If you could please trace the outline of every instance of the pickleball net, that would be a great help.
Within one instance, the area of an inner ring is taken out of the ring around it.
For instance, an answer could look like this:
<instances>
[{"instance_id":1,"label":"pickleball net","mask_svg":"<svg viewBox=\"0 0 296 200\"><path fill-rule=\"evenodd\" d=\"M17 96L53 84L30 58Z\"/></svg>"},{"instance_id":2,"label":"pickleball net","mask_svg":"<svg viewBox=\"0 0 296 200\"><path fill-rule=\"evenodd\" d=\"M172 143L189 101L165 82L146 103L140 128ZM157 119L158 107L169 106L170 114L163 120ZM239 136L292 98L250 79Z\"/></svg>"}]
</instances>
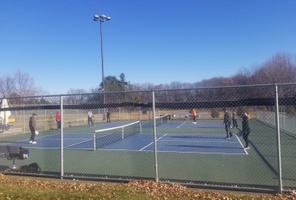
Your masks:
<instances>
[{"instance_id":1,"label":"pickleball net","mask_svg":"<svg viewBox=\"0 0 296 200\"><path fill-rule=\"evenodd\" d=\"M170 117L167 113L166 115L162 115L157 117L155 117L156 126L158 126L162 124L167 123L170 119Z\"/></svg>"},{"instance_id":2,"label":"pickleball net","mask_svg":"<svg viewBox=\"0 0 296 200\"><path fill-rule=\"evenodd\" d=\"M155 126L159 126L166 123L170 121L170 117L167 113L166 115L162 115L155 117ZM145 128L152 128L154 124L152 120L143 120L142 123L142 127Z\"/></svg>"},{"instance_id":3,"label":"pickleball net","mask_svg":"<svg viewBox=\"0 0 296 200\"><path fill-rule=\"evenodd\" d=\"M135 121L135 122L119 126L115 127L108 128L104 129L95 130L93 136L94 140L94 150L98 149L124 139L130 136L141 133L142 131L141 121Z\"/></svg>"}]
</instances>

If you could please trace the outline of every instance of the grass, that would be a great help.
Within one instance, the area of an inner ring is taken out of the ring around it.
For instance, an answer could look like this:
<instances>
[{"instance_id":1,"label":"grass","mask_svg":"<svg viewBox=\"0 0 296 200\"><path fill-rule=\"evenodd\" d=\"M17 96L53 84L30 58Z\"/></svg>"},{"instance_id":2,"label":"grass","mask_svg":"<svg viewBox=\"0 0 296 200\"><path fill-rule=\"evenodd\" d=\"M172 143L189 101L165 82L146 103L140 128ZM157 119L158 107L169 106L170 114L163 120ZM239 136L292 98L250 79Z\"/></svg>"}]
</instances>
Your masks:
<instances>
[{"instance_id":1,"label":"grass","mask_svg":"<svg viewBox=\"0 0 296 200\"><path fill-rule=\"evenodd\" d=\"M131 200L148 200L152 199L175 200L210 199L254 199L252 200L261 199L267 199L271 200L284 199L296 199L296 193L292 191L284 194L271 195L269 194L255 194L231 192L214 192L202 190L194 190L177 184L163 183L158 183L151 181L132 181L128 183L109 183L87 182L64 180L40 179L29 177L11 177L0 174L0 199L30 199L34 200L61 199L100 199L105 200L112 199L116 200L118 199L122 200L126 199Z\"/></svg>"}]
</instances>

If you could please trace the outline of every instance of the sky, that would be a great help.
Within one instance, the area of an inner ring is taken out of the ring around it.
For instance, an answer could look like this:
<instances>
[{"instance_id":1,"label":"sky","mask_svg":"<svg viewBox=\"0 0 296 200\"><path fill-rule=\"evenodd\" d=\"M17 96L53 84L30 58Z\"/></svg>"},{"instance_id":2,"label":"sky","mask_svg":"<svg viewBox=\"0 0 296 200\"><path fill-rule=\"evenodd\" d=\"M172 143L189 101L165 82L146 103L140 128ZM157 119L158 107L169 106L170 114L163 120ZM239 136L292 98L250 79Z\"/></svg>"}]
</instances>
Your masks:
<instances>
[{"instance_id":1,"label":"sky","mask_svg":"<svg viewBox=\"0 0 296 200\"><path fill-rule=\"evenodd\" d=\"M229 77L234 75L244 68L249 68L264 63L278 53L296 55L296 0L290 0L121 0L0 0L0 77L7 75L12 75L18 71L29 74L34 80L35 86L43 90L48 94L65 94L71 89L82 89L88 91L94 88L98 88L102 80L101 44L100 39L100 22L93 21L94 14L110 16L111 20L102 23L104 70L104 76L115 76L119 79L119 74L124 73L126 80L132 84L169 84L173 82L192 83L215 77Z\"/></svg>"}]
</instances>

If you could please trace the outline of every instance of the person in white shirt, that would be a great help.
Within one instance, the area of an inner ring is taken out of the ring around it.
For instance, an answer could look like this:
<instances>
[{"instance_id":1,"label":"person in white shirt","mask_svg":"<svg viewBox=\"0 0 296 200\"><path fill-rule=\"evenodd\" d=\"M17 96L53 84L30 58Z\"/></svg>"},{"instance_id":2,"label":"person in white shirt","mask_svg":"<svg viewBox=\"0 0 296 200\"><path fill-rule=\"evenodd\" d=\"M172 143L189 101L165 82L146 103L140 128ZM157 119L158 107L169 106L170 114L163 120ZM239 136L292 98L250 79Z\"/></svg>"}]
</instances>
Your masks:
<instances>
[{"instance_id":1,"label":"person in white shirt","mask_svg":"<svg viewBox=\"0 0 296 200\"><path fill-rule=\"evenodd\" d=\"M93 119L93 114L91 110L89 110L88 113L88 125L90 126L94 126L94 123L92 117Z\"/></svg>"}]
</instances>

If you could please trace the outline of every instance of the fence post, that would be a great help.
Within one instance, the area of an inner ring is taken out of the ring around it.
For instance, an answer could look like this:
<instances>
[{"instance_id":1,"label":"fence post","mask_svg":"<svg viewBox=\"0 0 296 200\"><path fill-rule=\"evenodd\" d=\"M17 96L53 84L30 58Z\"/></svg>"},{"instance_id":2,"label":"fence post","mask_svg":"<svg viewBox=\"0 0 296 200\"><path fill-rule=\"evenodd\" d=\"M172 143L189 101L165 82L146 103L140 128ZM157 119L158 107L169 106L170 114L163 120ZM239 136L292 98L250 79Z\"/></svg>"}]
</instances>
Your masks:
<instances>
[{"instance_id":1,"label":"fence post","mask_svg":"<svg viewBox=\"0 0 296 200\"><path fill-rule=\"evenodd\" d=\"M25 110L21 111L23 112L23 133L27 132L26 131L26 111Z\"/></svg>"},{"instance_id":2,"label":"fence post","mask_svg":"<svg viewBox=\"0 0 296 200\"><path fill-rule=\"evenodd\" d=\"M278 192L282 192L282 171L281 154L281 140L280 135L281 137L280 131L279 116L279 112L278 95L278 86L279 85L275 84L275 108L276 106L275 117L276 130L277 136L277 141L278 163L278 177L279 183L278 187Z\"/></svg>"},{"instance_id":3,"label":"fence post","mask_svg":"<svg viewBox=\"0 0 296 200\"><path fill-rule=\"evenodd\" d=\"M152 117L153 123L153 127L154 143L154 158L155 164L154 162L155 170L155 181L157 182L159 181L158 174L158 167L157 150L157 142L156 129L155 112L155 93L156 92L152 91L152 107L153 119Z\"/></svg>"},{"instance_id":4,"label":"fence post","mask_svg":"<svg viewBox=\"0 0 296 200\"><path fill-rule=\"evenodd\" d=\"M61 141L60 147L61 151L61 179L63 179L64 173L64 161L63 163L64 159L63 148L64 147L63 136L64 122L64 118L63 103L63 96L60 96L60 104L61 120L61 125L60 129Z\"/></svg>"},{"instance_id":5,"label":"fence post","mask_svg":"<svg viewBox=\"0 0 296 200\"><path fill-rule=\"evenodd\" d=\"M43 118L44 122L44 130L47 130L47 113L45 108L44 113L44 120Z\"/></svg>"}]
</instances>

